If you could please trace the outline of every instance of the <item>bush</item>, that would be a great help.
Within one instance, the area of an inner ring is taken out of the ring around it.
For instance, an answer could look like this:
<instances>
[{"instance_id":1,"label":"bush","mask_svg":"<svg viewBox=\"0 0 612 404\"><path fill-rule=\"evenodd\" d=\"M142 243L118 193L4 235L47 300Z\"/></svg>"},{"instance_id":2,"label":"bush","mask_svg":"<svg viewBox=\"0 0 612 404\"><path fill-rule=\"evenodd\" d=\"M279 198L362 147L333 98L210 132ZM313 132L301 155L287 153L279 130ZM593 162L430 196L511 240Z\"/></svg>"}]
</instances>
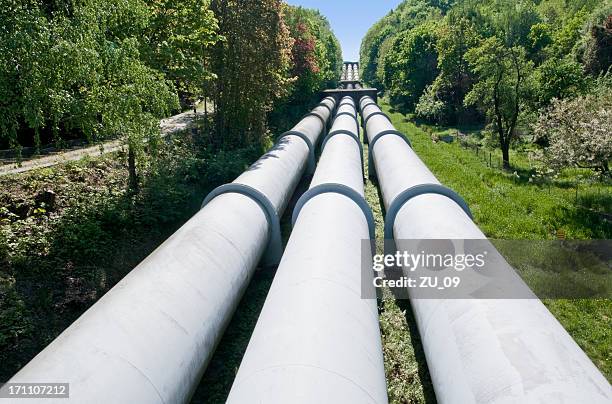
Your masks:
<instances>
[{"instance_id":1,"label":"bush","mask_svg":"<svg viewBox=\"0 0 612 404\"><path fill-rule=\"evenodd\" d=\"M589 168L603 175L610 175L609 163L612 159L612 94L612 85L609 77L601 78L590 94L572 99L555 100L549 110L541 115L533 128L537 138L546 138L549 144L540 158L546 165L554 170L559 170L568 166L573 167Z\"/></svg>"},{"instance_id":2,"label":"bush","mask_svg":"<svg viewBox=\"0 0 612 404\"><path fill-rule=\"evenodd\" d=\"M584 75L582 66L578 63L567 58L560 60L550 59L541 64L534 72L536 108L541 108L549 105L552 99L571 98L583 94L587 87L587 81Z\"/></svg>"}]
</instances>

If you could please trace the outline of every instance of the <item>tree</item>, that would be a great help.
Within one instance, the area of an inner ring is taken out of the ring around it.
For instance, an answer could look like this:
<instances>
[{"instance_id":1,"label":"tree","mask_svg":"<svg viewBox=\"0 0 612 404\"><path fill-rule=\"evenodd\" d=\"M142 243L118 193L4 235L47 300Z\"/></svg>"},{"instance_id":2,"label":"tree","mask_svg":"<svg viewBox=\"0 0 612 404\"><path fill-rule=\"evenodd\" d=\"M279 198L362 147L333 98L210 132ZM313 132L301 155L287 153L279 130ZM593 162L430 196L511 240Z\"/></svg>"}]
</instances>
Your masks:
<instances>
[{"instance_id":1,"label":"tree","mask_svg":"<svg viewBox=\"0 0 612 404\"><path fill-rule=\"evenodd\" d=\"M397 36L384 60L385 80L385 86L388 91L391 103L404 111L413 111L419 98L427 86L432 83L438 73L436 43L437 38L436 31L437 25L432 22L402 33Z\"/></svg>"},{"instance_id":2,"label":"tree","mask_svg":"<svg viewBox=\"0 0 612 404\"><path fill-rule=\"evenodd\" d=\"M509 47L520 46L524 48L528 48L532 42L530 36L531 28L542 21L535 8L535 4L529 0L493 0L487 16L495 32L496 36L502 40L505 46Z\"/></svg>"},{"instance_id":3,"label":"tree","mask_svg":"<svg viewBox=\"0 0 612 404\"><path fill-rule=\"evenodd\" d=\"M210 7L210 0L149 0L148 4L150 18L144 33L146 40L141 42L141 51L146 62L149 66L163 73L166 78L174 83L177 92L184 106L205 96L204 90L205 84L211 81L214 77L210 69L210 48L221 39L218 33L218 24Z\"/></svg>"},{"instance_id":4,"label":"tree","mask_svg":"<svg viewBox=\"0 0 612 404\"><path fill-rule=\"evenodd\" d=\"M288 71L286 93L284 97L277 99L269 116L269 127L278 132L286 130L298 120L316 103L320 100L319 92L327 88L336 88L342 67L342 55L340 45L332 31L328 21L316 10L286 5L284 9L286 22L292 42L290 58L290 67Z\"/></svg>"},{"instance_id":5,"label":"tree","mask_svg":"<svg viewBox=\"0 0 612 404\"><path fill-rule=\"evenodd\" d=\"M546 23L538 23L531 26L528 37L529 43L527 47L530 58L539 64L543 62L545 58L544 49L552 43L551 26Z\"/></svg>"},{"instance_id":6,"label":"tree","mask_svg":"<svg viewBox=\"0 0 612 404\"><path fill-rule=\"evenodd\" d=\"M463 17L450 14L445 19L438 30L438 37L436 43L436 48L438 55L438 75L432 84L419 100L416 111L420 117L440 123L453 124L463 120L467 116L474 117L474 108L466 108L462 102L473 85L475 78L464 57L467 50L478 45L480 40L479 35L471 21Z\"/></svg>"},{"instance_id":7,"label":"tree","mask_svg":"<svg viewBox=\"0 0 612 404\"><path fill-rule=\"evenodd\" d=\"M363 81L381 90L385 90L385 83L383 77L385 71L382 67L391 43L399 33L410 30L429 20L439 19L443 13L447 11L453 2L444 0L405 0L393 10L369 29L362 41L360 49L360 61L361 77Z\"/></svg>"},{"instance_id":8,"label":"tree","mask_svg":"<svg viewBox=\"0 0 612 404\"><path fill-rule=\"evenodd\" d=\"M612 87L610 78L599 79L598 84L590 94L572 99L554 100L548 111L541 115L533 127L536 137L544 137L548 139L549 145L544 151L541 157L547 166L555 170L559 170L568 166L573 167L589 168L603 175L610 175L609 165L612 160Z\"/></svg>"},{"instance_id":9,"label":"tree","mask_svg":"<svg viewBox=\"0 0 612 404\"><path fill-rule=\"evenodd\" d=\"M251 145L264 146L267 132L267 116L275 100L283 96L286 92L287 78L290 58L291 40L283 18L283 4L281 0L213 0L211 6L219 21L220 32L226 40L218 43L214 50L213 71L217 75L215 101L217 112L215 116L215 134L214 141L217 147L223 147L229 149Z\"/></svg>"},{"instance_id":10,"label":"tree","mask_svg":"<svg viewBox=\"0 0 612 404\"><path fill-rule=\"evenodd\" d=\"M465 57L478 80L466 97L464 101L466 105L480 105L485 111L502 150L504 168L510 168L509 153L509 148L516 135L516 127L530 93L530 75L534 64L525 58L525 50L520 46L506 47L498 37L492 37L483 40L480 46L471 49L466 53Z\"/></svg>"},{"instance_id":11,"label":"tree","mask_svg":"<svg viewBox=\"0 0 612 404\"><path fill-rule=\"evenodd\" d=\"M604 74L608 72L612 65L612 6L610 13L601 25L595 24L591 25L584 53L582 56L584 60L586 70L593 75Z\"/></svg>"},{"instance_id":12,"label":"tree","mask_svg":"<svg viewBox=\"0 0 612 404\"><path fill-rule=\"evenodd\" d=\"M0 10L0 20L4 23L0 38L0 119L1 137L10 141L11 146L16 147L22 142L40 145L43 139L52 139L59 143L65 139L84 137L92 141L113 137L124 138L130 151L128 161L131 184L135 186L137 158L146 140L154 140L159 134L159 119L178 107L175 91L162 74L148 66L142 61L140 39L149 21L149 10L144 0L126 0L118 3L110 0L94 0L83 2L62 1L48 2L30 1L7 1Z\"/></svg>"},{"instance_id":13,"label":"tree","mask_svg":"<svg viewBox=\"0 0 612 404\"><path fill-rule=\"evenodd\" d=\"M343 61L341 48L337 39L333 33L330 25L328 21L318 10L308 9L302 7L286 6L285 11L287 25L289 26L290 34L294 41L292 53L292 60L296 58L296 49L299 48L300 38L309 37L313 42L313 46L312 56L318 71L315 91L319 91L325 88L333 87L337 85ZM295 60L293 63L295 69ZM298 80L301 80L298 74Z\"/></svg>"},{"instance_id":14,"label":"tree","mask_svg":"<svg viewBox=\"0 0 612 404\"><path fill-rule=\"evenodd\" d=\"M547 106L555 98L571 98L584 93L587 87L587 82L580 64L568 58L558 60L554 59L548 59L537 68L534 73L535 98L536 108L541 108Z\"/></svg>"}]
</instances>

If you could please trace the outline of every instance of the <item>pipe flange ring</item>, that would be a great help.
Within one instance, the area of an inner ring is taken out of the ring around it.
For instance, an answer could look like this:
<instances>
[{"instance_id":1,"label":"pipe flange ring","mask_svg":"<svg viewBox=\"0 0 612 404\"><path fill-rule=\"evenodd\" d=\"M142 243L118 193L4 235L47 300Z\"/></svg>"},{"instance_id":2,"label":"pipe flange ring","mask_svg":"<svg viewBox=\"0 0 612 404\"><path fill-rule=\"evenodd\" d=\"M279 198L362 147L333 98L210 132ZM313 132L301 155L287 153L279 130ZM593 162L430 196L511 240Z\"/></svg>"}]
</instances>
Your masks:
<instances>
[{"instance_id":1,"label":"pipe flange ring","mask_svg":"<svg viewBox=\"0 0 612 404\"><path fill-rule=\"evenodd\" d=\"M301 138L307 145L309 149L309 154L307 170L308 174L313 174L315 169L316 163L315 147L309 138L303 133L295 130L291 130L283 133L279 136L277 140L277 145L281 140L281 139L287 136L293 135Z\"/></svg>"},{"instance_id":2,"label":"pipe flange ring","mask_svg":"<svg viewBox=\"0 0 612 404\"><path fill-rule=\"evenodd\" d=\"M360 113L363 113L363 111L367 106L372 105L377 105L375 101L371 99L366 101L365 105L360 105Z\"/></svg>"},{"instance_id":3,"label":"pipe flange ring","mask_svg":"<svg viewBox=\"0 0 612 404\"><path fill-rule=\"evenodd\" d=\"M412 148L410 140L402 133L396 130L384 130L375 135L373 139L369 143L368 168L368 174L371 179L375 176L374 155L374 147L377 141L384 136L390 134L399 136L401 138ZM368 136L365 132L364 137Z\"/></svg>"},{"instance_id":4,"label":"pipe flange ring","mask_svg":"<svg viewBox=\"0 0 612 404\"><path fill-rule=\"evenodd\" d=\"M325 107L329 112L331 116L333 113L333 108L326 104L327 103L321 102L315 106L315 108L320 106Z\"/></svg>"},{"instance_id":5,"label":"pipe flange ring","mask_svg":"<svg viewBox=\"0 0 612 404\"><path fill-rule=\"evenodd\" d=\"M349 101L341 100L339 104L338 103L338 108L339 108L344 105L348 105L354 108L356 108L355 104L354 106L354 101Z\"/></svg>"},{"instance_id":6,"label":"pipe flange ring","mask_svg":"<svg viewBox=\"0 0 612 404\"><path fill-rule=\"evenodd\" d=\"M327 127L327 123L328 123L326 119L317 113L315 112L310 112L306 114L302 117L305 118L311 116L317 117L321 122L323 126L323 130L324 129Z\"/></svg>"},{"instance_id":7,"label":"pipe flange ring","mask_svg":"<svg viewBox=\"0 0 612 404\"><path fill-rule=\"evenodd\" d=\"M367 125L368 120L371 118L371 117L380 115L385 117L390 123L391 121L391 120L388 115L381 111L377 111L368 115L363 122L363 125L364 129Z\"/></svg>"},{"instance_id":8,"label":"pipe flange ring","mask_svg":"<svg viewBox=\"0 0 612 404\"><path fill-rule=\"evenodd\" d=\"M368 224L369 234L371 240L375 240L375 223L374 216L370 207L363 196L353 189L345 185L337 183L326 183L315 186L304 193L298 200L292 214L292 226L294 226L301 210L306 203L315 196L326 193L335 193L343 195L355 202L363 212Z\"/></svg>"},{"instance_id":9,"label":"pipe flange ring","mask_svg":"<svg viewBox=\"0 0 612 404\"><path fill-rule=\"evenodd\" d=\"M386 213L384 228L384 237L387 241L393 239L393 228L396 217L399 211L404 205L408 201L417 196L427 194L437 194L447 197L457 203L468 216L473 220L473 217L468 205L463 198L451 189L439 184L421 184L408 188L395 197Z\"/></svg>"},{"instance_id":10,"label":"pipe flange ring","mask_svg":"<svg viewBox=\"0 0 612 404\"><path fill-rule=\"evenodd\" d=\"M269 240L266 249L262 258L262 262L264 266L277 266L280 262L283 251L280 222L277 212L270 200L260 191L248 185L237 183L229 183L220 186L211 191L204 200L201 206L202 209L213 199L218 196L227 193L237 193L248 197L258 204L265 214L269 225Z\"/></svg>"},{"instance_id":11,"label":"pipe flange ring","mask_svg":"<svg viewBox=\"0 0 612 404\"><path fill-rule=\"evenodd\" d=\"M347 111L343 112L341 112L336 114L334 118L334 120L338 118L339 116L346 115L353 117L357 126L358 129L359 127L359 122L357 116Z\"/></svg>"},{"instance_id":12,"label":"pipe flange ring","mask_svg":"<svg viewBox=\"0 0 612 404\"><path fill-rule=\"evenodd\" d=\"M326 144L330 139L332 137L339 134L344 134L348 135L356 141L359 147L360 154L362 166L363 168L363 146L360 140L358 135L348 130L344 129L339 129L331 132L325 137L321 146L321 153L324 149Z\"/></svg>"}]
</instances>

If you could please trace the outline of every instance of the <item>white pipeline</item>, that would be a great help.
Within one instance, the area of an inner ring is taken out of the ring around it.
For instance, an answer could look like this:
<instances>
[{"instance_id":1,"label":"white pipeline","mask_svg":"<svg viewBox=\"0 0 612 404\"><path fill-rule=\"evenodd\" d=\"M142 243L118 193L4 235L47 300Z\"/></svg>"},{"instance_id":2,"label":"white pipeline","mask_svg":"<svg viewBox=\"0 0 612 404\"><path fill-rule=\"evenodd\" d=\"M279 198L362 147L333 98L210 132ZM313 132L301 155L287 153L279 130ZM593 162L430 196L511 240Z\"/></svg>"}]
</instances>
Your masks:
<instances>
[{"instance_id":1,"label":"white pipeline","mask_svg":"<svg viewBox=\"0 0 612 404\"><path fill-rule=\"evenodd\" d=\"M274 404L327 403L387 403L387 397L376 300L361 299L361 241L371 239L374 226L373 218L364 198L361 148L354 104L346 97L341 103L337 117L324 144L323 152L310 188L299 200L294 213L295 225L286 249L227 401L236 404L262 402ZM371 245L366 242L367 255Z\"/></svg>"},{"instance_id":2,"label":"white pipeline","mask_svg":"<svg viewBox=\"0 0 612 404\"><path fill-rule=\"evenodd\" d=\"M561 325L538 299L474 299L470 300L411 299L411 304L416 318L437 400L443 404L452 403L612 403L612 390L608 382ZM393 202L404 190L425 184L440 185L438 181L413 151L403 135L399 133L370 97L362 97L360 104L375 171L369 172L377 177L387 211L392 208ZM394 239L482 239L486 238L457 200L440 194L426 193L410 199L401 206L393 223L389 223Z\"/></svg>"},{"instance_id":3,"label":"white pipeline","mask_svg":"<svg viewBox=\"0 0 612 404\"><path fill-rule=\"evenodd\" d=\"M10 380L10 382L55 382L70 383L70 399L56 399L62 403L183 403L190 399L264 251L269 263L274 263L281 255L278 220L295 188L309 165L313 166L314 149L335 106L333 98L327 98L281 139L275 146L232 183L214 191L200 211L96 303Z\"/></svg>"}]
</instances>

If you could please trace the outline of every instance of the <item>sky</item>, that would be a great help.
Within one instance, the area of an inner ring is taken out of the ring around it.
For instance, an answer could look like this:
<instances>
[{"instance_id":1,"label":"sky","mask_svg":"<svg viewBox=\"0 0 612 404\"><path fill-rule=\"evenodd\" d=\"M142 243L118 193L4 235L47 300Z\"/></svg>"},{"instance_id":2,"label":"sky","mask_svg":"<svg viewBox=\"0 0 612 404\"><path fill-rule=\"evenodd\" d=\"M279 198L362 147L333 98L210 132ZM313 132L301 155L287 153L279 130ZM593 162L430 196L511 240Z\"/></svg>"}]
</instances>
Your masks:
<instances>
[{"instance_id":1,"label":"sky","mask_svg":"<svg viewBox=\"0 0 612 404\"><path fill-rule=\"evenodd\" d=\"M338 38L341 44L345 61L358 61L360 44L368 29L376 22L399 4L402 0L364 0L360 1L350 0L287 0L288 4L317 9L328 19L335 34Z\"/></svg>"}]
</instances>

